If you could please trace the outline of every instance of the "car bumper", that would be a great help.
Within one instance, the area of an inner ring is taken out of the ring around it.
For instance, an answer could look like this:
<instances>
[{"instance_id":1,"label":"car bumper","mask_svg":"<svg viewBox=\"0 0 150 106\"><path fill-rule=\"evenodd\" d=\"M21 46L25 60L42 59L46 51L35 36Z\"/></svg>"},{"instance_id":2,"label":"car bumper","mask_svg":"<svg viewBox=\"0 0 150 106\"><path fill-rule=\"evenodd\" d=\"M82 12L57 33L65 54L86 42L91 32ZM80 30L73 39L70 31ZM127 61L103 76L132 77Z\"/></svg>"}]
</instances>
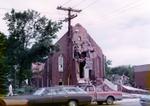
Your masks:
<instances>
[{"instance_id":1,"label":"car bumper","mask_svg":"<svg viewBox=\"0 0 150 106\"><path fill-rule=\"evenodd\" d=\"M148 101L140 101L141 105L144 106L150 106L150 101L146 102Z\"/></svg>"},{"instance_id":2,"label":"car bumper","mask_svg":"<svg viewBox=\"0 0 150 106\"><path fill-rule=\"evenodd\" d=\"M13 100L4 99L4 102L5 104L1 106L28 106L28 101L26 100L15 100L11 99Z\"/></svg>"}]
</instances>

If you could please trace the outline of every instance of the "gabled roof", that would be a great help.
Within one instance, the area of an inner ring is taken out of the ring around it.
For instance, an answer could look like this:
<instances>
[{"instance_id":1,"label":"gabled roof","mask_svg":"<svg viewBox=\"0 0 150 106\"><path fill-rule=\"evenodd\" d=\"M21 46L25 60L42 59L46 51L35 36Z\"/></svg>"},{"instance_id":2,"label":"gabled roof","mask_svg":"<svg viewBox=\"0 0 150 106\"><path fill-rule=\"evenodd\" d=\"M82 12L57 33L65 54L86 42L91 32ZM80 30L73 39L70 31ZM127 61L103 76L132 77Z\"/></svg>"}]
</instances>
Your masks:
<instances>
[{"instance_id":1,"label":"gabled roof","mask_svg":"<svg viewBox=\"0 0 150 106\"><path fill-rule=\"evenodd\" d=\"M71 37L72 35L72 41L74 41L79 42L77 41L79 38L78 39L79 35L82 39L80 40L84 40L86 43L86 41L90 42L91 46L94 47L95 52L96 50L97 55L99 55L103 54L102 51L102 50L93 39L88 33L86 29L81 25L78 23L76 25L71 28L72 33ZM64 39L67 37L68 37L68 33L67 32L63 35L65 36L63 36L55 43L58 44Z\"/></svg>"}]
</instances>

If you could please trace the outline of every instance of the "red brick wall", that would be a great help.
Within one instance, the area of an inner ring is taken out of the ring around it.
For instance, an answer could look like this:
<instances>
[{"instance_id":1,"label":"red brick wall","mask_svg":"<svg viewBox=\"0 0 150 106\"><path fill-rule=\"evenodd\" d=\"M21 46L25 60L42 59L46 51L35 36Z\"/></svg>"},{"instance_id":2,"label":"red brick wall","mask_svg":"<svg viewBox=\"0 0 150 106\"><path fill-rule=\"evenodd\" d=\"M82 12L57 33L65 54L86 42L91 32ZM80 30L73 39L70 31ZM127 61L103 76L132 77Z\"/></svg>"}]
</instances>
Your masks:
<instances>
[{"instance_id":1,"label":"red brick wall","mask_svg":"<svg viewBox=\"0 0 150 106\"><path fill-rule=\"evenodd\" d=\"M146 85L147 78L146 80L147 71L142 71L144 72L135 72L135 82L137 86L137 87L145 89L147 88Z\"/></svg>"}]
</instances>

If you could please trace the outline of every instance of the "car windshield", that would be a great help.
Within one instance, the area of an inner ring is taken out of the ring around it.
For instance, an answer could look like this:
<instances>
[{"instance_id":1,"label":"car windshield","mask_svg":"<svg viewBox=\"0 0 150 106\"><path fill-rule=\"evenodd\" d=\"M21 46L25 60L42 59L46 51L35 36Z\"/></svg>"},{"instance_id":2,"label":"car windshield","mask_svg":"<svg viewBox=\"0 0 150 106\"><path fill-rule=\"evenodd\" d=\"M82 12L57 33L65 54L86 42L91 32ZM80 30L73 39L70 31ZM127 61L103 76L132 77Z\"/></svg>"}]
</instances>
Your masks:
<instances>
[{"instance_id":1,"label":"car windshield","mask_svg":"<svg viewBox=\"0 0 150 106\"><path fill-rule=\"evenodd\" d=\"M41 88L37 90L32 94L35 95L45 95L48 91L47 92L46 88Z\"/></svg>"},{"instance_id":2,"label":"car windshield","mask_svg":"<svg viewBox=\"0 0 150 106\"><path fill-rule=\"evenodd\" d=\"M71 87L67 87L69 88L64 88L67 93L70 94L83 93L87 93L85 91L79 88Z\"/></svg>"},{"instance_id":3,"label":"car windshield","mask_svg":"<svg viewBox=\"0 0 150 106\"><path fill-rule=\"evenodd\" d=\"M53 87L55 88L50 88L48 93L45 95L65 95L66 93L66 91L61 88L57 88Z\"/></svg>"},{"instance_id":4,"label":"car windshield","mask_svg":"<svg viewBox=\"0 0 150 106\"><path fill-rule=\"evenodd\" d=\"M85 94L86 93L83 89L76 87L51 87L53 88L49 87L51 88L41 88L37 90L32 94L35 95L40 95L38 96L43 95L59 95L74 94Z\"/></svg>"}]
</instances>

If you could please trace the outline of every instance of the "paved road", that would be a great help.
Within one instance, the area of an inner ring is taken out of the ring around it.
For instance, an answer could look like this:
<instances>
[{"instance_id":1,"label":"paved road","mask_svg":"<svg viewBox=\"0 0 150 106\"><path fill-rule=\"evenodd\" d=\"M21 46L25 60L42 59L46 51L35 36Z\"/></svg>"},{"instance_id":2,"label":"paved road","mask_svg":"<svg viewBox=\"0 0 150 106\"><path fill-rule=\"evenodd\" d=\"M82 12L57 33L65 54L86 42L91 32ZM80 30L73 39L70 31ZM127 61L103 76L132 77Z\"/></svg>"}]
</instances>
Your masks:
<instances>
[{"instance_id":1,"label":"paved road","mask_svg":"<svg viewBox=\"0 0 150 106\"><path fill-rule=\"evenodd\" d=\"M141 106L139 100L140 99L124 99L124 100L116 102L115 103L114 105L104 105L106 104L102 105L93 104L88 106Z\"/></svg>"}]
</instances>

